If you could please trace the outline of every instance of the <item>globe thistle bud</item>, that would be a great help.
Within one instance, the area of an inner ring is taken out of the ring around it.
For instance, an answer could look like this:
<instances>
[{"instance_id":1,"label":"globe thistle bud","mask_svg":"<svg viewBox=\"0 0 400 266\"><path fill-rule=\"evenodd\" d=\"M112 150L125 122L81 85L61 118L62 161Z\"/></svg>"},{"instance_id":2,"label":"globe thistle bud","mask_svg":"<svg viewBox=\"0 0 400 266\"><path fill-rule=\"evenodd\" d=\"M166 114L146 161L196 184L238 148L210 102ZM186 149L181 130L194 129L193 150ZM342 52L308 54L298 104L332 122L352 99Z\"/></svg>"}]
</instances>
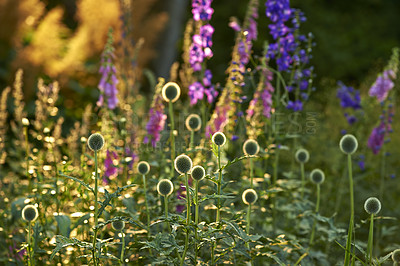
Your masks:
<instances>
[{"instance_id":1,"label":"globe thistle bud","mask_svg":"<svg viewBox=\"0 0 400 266\"><path fill-rule=\"evenodd\" d=\"M180 96L181 90L178 84L174 82L169 82L165 84L162 89L162 95L163 99L167 102L176 102Z\"/></svg>"},{"instance_id":2,"label":"globe thistle bud","mask_svg":"<svg viewBox=\"0 0 400 266\"><path fill-rule=\"evenodd\" d=\"M396 263L400 264L400 249L397 249L393 251L392 254L392 259L394 263Z\"/></svg>"},{"instance_id":3,"label":"globe thistle bud","mask_svg":"<svg viewBox=\"0 0 400 266\"><path fill-rule=\"evenodd\" d=\"M194 180L195 180L199 181L205 177L205 169L201 166L195 166L192 168L191 175Z\"/></svg>"},{"instance_id":4,"label":"globe thistle bud","mask_svg":"<svg viewBox=\"0 0 400 266\"><path fill-rule=\"evenodd\" d=\"M243 145L243 151L245 155L254 155L258 154L259 150L259 146L257 141L252 139L249 139L245 141Z\"/></svg>"},{"instance_id":5,"label":"globe thistle bud","mask_svg":"<svg viewBox=\"0 0 400 266\"><path fill-rule=\"evenodd\" d=\"M248 205L252 204L256 202L258 198L258 196L255 190L253 189L248 189L243 192L242 197L243 202Z\"/></svg>"},{"instance_id":6,"label":"globe thistle bud","mask_svg":"<svg viewBox=\"0 0 400 266\"><path fill-rule=\"evenodd\" d=\"M190 157L184 154L180 154L182 155L177 156L174 162L175 168L178 173L182 174L189 173L192 168L192 161Z\"/></svg>"},{"instance_id":7,"label":"globe thistle bud","mask_svg":"<svg viewBox=\"0 0 400 266\"><path fill-rule=\"evenodd\" d=\"M102 149L104 146L104 139L102 135L98 133L93 133L95 134L90 135L88 139L88 145L90 149L94 151L98 151Z\"/></svg>"},{"instance_id":8,"label":"globe thistle bud","mask_svg":"<svg viewBox=\"0 0 400 266\"><path fill-rule=\"evenodd\" d=\"M145 175L149 173L150 169L150 165L145 161L140 161L137 166L137 169L140 174Z\"/></svg>"},{"instance_id":9,"label":"globe thistle bud","mask_svg":"<svg viewBox=\"0 0 400 266\"><path fill-rule=\"evenodd\" d=\"M374 215L378 214L381 209L381 202L375 197L369 197L365 202L364 207L365 211L369 214L374 214Z\"/></svg>"},{"instance_id":10,"label":"globe thistle bud","mask_svg":"<svg viewBox=\"0 0 400 266\"><path fill-rule=\"evenodd\" d=\"M226 135L225 137L224 133L220 132L215 132L217 133L214 133L212 137L212 141L215 145L219 146L223 146L226 142Z\"/></svg>"},{"instance_id":11,"label":"globe thistle bud","mask_svg":"<svg viewBox=\"0 0 400 266\"><path fill-rule=\"evenodd\" d=\"M323 171L319 169L314 169L310 174L310 179L313 183L317 184L321 184L323 183L325 179L325 175Z\"/></svg>"},{"instance_id":12,"label":"globe thistle bud","mask_svg":"<svg viewBox=\"0 0 400 266\"><path fill-rule=\"evenodd\" d=\"M305 149L301 148L297 150L295 154L295 158L297 162L302 163L307 163L309 160L309 152Z\"/></svg>"},{"instance_id":13,"label":"globe thistle bud","mask_svg":"<svg viewBox=\"0 0 400 266\"><path fill-rule=\"evenodd\" d=\"M196 131L200 130L202 122L200 116L196 114L192 114L188 116L185 122L186 128L190 131Z\"/></svg>"},{"instance_id":14,"label":"globe thistle bud","mask_svg":"<svg viewBox=\"0 0 400 266\"><path fill-rule=\"evenodd\" d=\"M28 119L26 118L22 118L22 125L26 127L29 126L30 123Z\"/></svg>"},{"instance_id":15,"label":"globe thistle bud","mask_svg":"<svg viewBox=\"0 0 400 266\"><path fill-rule=\"evenodd\" d=\"M339 145L342 152L346 154L352 154L357 150L358 144L357 138L350 134L345 134L341 139Z\"/></svg>"},{"instance_id":16,"label":"globe thistle bud","mask_svg":"<svg viewBox=\"0 0 400 266\"><path fill-rule=\"evenodd\" d=\"M31 222L35 221L38 217L38 211L36 207L37 206L31 205L26 205L22 210L22 218L26 221Z\"/></svg>"},{"instance_id":17,"label":"globe thistle bud","mask_svg":"<svg viewBox=\"0 0 400 266\"><path fill-rule=\"evenodd\" d=\"M157 190L159 194L165 197L165 196L169 196L173 191L173 186L172 182L168 179L161 179L157 185Z\"/></svg>"},{"instance_id":18,"label":"globe thistle bud","mask_svg":"<svg viewBox=\"0 0 400 266\"><path fill-rule=\"evenodd\" d=\"M112 228L116 231L122 231L125 227L125 222L121 220L116 220L118 221L113 221L111 225L112 225Z\"/></svg>"}]
</instances>

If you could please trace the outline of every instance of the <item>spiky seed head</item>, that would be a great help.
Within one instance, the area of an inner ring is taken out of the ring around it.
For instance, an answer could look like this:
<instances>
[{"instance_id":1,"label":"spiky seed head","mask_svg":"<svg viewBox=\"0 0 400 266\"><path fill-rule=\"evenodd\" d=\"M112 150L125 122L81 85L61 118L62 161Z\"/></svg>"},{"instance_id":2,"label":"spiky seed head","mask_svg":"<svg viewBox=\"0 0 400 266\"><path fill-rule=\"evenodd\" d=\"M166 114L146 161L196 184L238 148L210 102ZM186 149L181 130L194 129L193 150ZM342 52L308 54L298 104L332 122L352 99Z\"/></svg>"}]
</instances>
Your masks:
<instances>
[{"instance_id":1,"label":"spiky seed head","mask_svg":"<svg viewBox=\"0 0 400 266\"><path fill-rule=\"evenodd\" d=\"M91 135L90 135L88 139L88 145L90 149L94 151L98 151L102 149L104 146L104 137L99 133L95 133Z\"/></svg>"},{"instance_id":2,"label":"spiky seed head","mask_svg":"<svg viewBox=\"0 0 400 266\"><path fill-rule=\"evenodd\" d=\"M378 214L381 209L381 202L375 197L369 197L365 202L364 207L365 211L369 214L374 214L374 215Z\"/></svg>"},{"instance_id":3,"label":"spiky seed head","mask_svg":"<svg viewBox=\"0 0 400 266\"><path fill-rule=\"evenodd\" d=\"M314 169L310 174L310 179L313 183L317 184L321 184L323 183L325 179L325 175L323 171L319 169Z\"/></svg>"},{"instance_id":4,"label":"spiky seed head","mask_svg":"<svg viewBox=\"0 0 400 266\"><path fill-rule=\"evenodd\" d=\"M112 228L116 231L122 231L125 227L125 222L121 220L116 220L118 221L113 221L112 224Z\"/></svg>"},{"instance_id":5,"label":"spiky seed head","mask_svg":"<svg viewBox=\"0 0 400 266\"><path fill-rule=\"evenodd\" d=\"M197 165L199 166L195 166L192 168L191 175L193 179L199 181L205 177L205 169L201 166Z\"/></svg>"},{"instance_id":6,"label":"spiky seed head","mask_svg":"<svg viewBox=\"0 0 400 266\"><path fill-rule=\"evenodd\" d=\"M295 158L297 162L302 163L307 163L309 160L309 152L305 149L301 148L297 150L295 154Z\"/></svg>"},{"instance_id":7,"label":"spiky seed head","mask_svg":"<svg viewBox=\"0 0 400 266\"><path fill-rule=\"evenodd\" d=\"M256 202L258 198L258 196L255 190L253 189L248 189L243 192L242 197L243 202L248 205L252 204Z\"/></svg>"},{"instance_id":8,"label":"spiky seed head","mask_svg":"<svg viewBox=\"0 0 400 266\"><path fill-rule=\"evenodd\" d=\"M180 154L182 155L177 156L174 162L174 165L177 172L181 174L189 173L192 168L192 161L190 157L184 154Z\"/></svg>"},{"instance_id":9,"label":"spiky seed head","mask_svg":"<svg viewBox=\"0 0 400 266\"><path fill-rule=\"evenodd\" d=\"M27 125L28 127L30 123L28 119L26 118L22 118L22 125L27 127Z\"/></svg>"},{"instance_id":10,"label":"spiky seed head","mask_svg":"<svg viewBox=\"0 0 400 266\"><path fill-rule=\"evenodd\" d=\"M185 122L186 128L190 131L196 131L200 130L202 122L200 116L196 114L190 114L187 118Z\"/></svg>"},{"instance_id":11,"label":"spiky seed head","mask_svg":"<svg viewBox=\"0 0 400 266\"><path fill-rule=\"evenodd\" d=\"M393 251L392 254L392 258L393 262L400 264L400 249L397 249Z\"/></svg>"},{"instance_id":12,"label":"spiky seed head","mask_svg":"<svg viewBox=\"0 0 400 266\"><path fill-rule=\"evenodd\" d=\"M339 145L342 152L346 154L352 154L357 150L358 144L356 137L350 134L345 134L341 139Z\"/></svg>"},{"instance_id":13,"label":"spiky seed head","mask_svg":"<svg viewBox=\"0 0 400 266\"><path fill-rule=\"evenodd\" d=\"M181 91L181 90L178 84L174 82L169 82L165 84L162 89L162 95L163 99L167 102L175 102L179 99Z\"/></svg>"},{"instance_id":14,"label":"spiky seed head","mask_svg":"<svg viewBox=\"0 0 400 266\"><path fill-rule=\"evenodd\" d=\"M36 207L37 206L31 205L26 205L22 210L22 217L25 221L30 222L32 222L36 220L38 216L38 211Z\"/></svg>"},{"instance_id":15,"label":"spiky seed head","mask_svg":"<svg viewBox=\"0 0 400 266\"><path fill-rule=\"evenodd\" d=\"M157 190L160 195L165 196L169 196L173 191L173 183L168 179L164 179L160 180L157 186Z\"/></svg>"},{"instance_id":16,"label":"spiky seed head","mask_svg":"<svg viewBox=\"0 0 400 266\"><path fill-rule=\"evenodd\" d=\"M145 175L149 173L150 169L150 164L149 166L148 162L144 161L140 161L137 166L137 169L140 174Z\"/></svg>"},{"instance_id":17,"label":"spiky seed head","mask_svg":"<svg viewBox=\"0 0 400 266\"><path fill-rule=\"evenodd\" d=\"M258 154L259 150L259 146L257 141L252 139L249 139L245 141L243 145L243 151L245 155L254 155Z\"/></svg>"},{"instance_id":18,"label":"spiky seed head","mask_svg":"<svg viewBox=\"0 0 400 266\"><path fill-rule=\"evenodd\" d=\"M215 132L217 133L214 133L212 137L212 141L215 145L219 146L223 146L226 142L226 135L225 137L224 133L220 132Z\"/></svg>"}]
</instances>

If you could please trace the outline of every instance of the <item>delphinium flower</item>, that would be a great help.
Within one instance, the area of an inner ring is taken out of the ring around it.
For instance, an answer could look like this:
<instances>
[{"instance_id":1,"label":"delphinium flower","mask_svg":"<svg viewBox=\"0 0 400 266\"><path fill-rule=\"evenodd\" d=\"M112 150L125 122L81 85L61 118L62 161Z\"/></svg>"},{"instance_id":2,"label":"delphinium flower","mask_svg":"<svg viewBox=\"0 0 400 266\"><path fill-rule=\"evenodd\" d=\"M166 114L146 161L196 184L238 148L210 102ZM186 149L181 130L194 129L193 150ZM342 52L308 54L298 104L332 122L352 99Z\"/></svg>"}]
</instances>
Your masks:
<instances>
[{"instance_id":1,"label":"delphinium flower","mask_svg":"<svg viewBox=\"0 0 400 266\"><path fill-rule=\"evenodd\" d=\"M103 106L105 100L106 101L108 108L112 110L116 108L118 103L118 99L117 96L118 92L117 88L118 80L116 74L116 70L115 66L113 62L114 56L114 52L112 32L110 29L108 36L108 39L101 57L101 66L99 72L101 75L101 79L98 86L100 93L99 99L97 103L98 106Z\"/></svg>"},{"instance_id":2,"label":"delphinium flower","mask_svg":"<svg viewBox=\"0 0 400 266\"><path fill-rule=\"evenodd\" d=\"M340 100L341 107L344 109L349 109L353 111L360 109L361 109L361 104L360 91L356 90L352 87L348 86L346 86L343 82L339 81L338 84L337 94L336 95ZM349 115L346 111L344 114L347 120L350 125L354 124L357 120L356 116L354 115Z\"/></svg>"},{"instance_id":3,"label":"delphinium flower","mask_svg":"<svg viewBox=\"0 0 400 266\"><path fill-rule=\"evenodd\" d=\"M305 16L301 11L291 8L288 0L268 0L266 3L266 16L273 22L269 25L270 33L274 41L270 43L268 49L267 58L275 61L278 71L282 72L291 72L291 78L287 83L287 92L294 92L295 98L287 101L286 108L290 109L296 112L303 110L303 105L302 101L307 100L309 92L312 87L312 77L313 67L305 67L309 64L312 42L312 33L306 36L299 33L300 24L306 20Z\"/></svg>"},{"instance_id":4,"label":"delphinium flower","mask_svg":"<svg viewBox=\"0 0 400 266\"><path fill-rule=\"evenodd\" d=\"M209 103L213 103L217 95L217 92L211 82L212 74L210 70L205 68L205 60L213 57L212 46L213 45L212 36L214 32L214 28L209 23L209 22L214 11L211 7L212 0L192 0L192 10L193 18L195 21L197 32L192 37L192 42L189 49L189 62L195 77L193 82L189 86L189 94L191 106L195 104L200 100L206 99Z\"/></svg>"},{"instance_id":5,"label":"delphinium flower","mask_svg":"<svg viewBox=\"0 0 400 266\"><path fill-rule=\"evenodd\" d=\"M149 120L146 126L146 129L149 136L145 136L144 143L149 143L151 136L151 143L154 148L159 141L161 137L160 133L164 128L167 117L164 113L164 108L163 99L161 95L161 91L164 83L164 79L160 79L157 85L152 104L149 111Z\"/></svg>"}]
</instances>

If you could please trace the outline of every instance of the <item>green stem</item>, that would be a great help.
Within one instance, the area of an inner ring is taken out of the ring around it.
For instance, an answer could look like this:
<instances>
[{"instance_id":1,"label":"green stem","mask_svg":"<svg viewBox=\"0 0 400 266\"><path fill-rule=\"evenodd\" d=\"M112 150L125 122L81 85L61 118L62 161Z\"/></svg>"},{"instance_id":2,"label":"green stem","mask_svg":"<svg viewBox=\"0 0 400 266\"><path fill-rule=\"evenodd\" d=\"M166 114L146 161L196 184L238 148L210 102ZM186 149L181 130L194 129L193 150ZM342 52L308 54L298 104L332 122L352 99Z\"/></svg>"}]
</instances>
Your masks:
<instances>
[{"instance_id":1,"label":"green stem","mask_svg":"<svg viewBox=\"0 0 400 266\"><path fill-rule=\"evenodd\" d=\"M121 231L122 237L121 235L122 241L122 247L120 260L121 266L124 262L124 258L125 244L125 235L123 231L123 230Z\"/></svg>"},{"instance_id":2,"label":"green stem","mask_svg":"<svg viewBox=\"0 0 400 266\"><path fill-rule=\"evenodd\" d=\"M25 145L26 151L25 150L26 162L26 177L28 178L29 182L29 193L31 193L32 189L32 180L29 175L29 147L28 132L28 128L26 125L24 128L25 141Z\"/></svg>"},{"instance_id":3,"label":"green stem","mask_svg":"<svg viewBox=\"0 0 400 266\"><path fill-rule=\"evenodd\" d=\"M147 222L148 238L150 238L150 216L148 204L147 193L146 178L144 174L143 177L143 184L144 188L145 204L146 210Z\"/></svg>"},{"instance_id":4,"label":"green stem","mask_svg":"<svg viewBox=\"0 0 400 266\"><path fill-rule=\"evenodd\" d=\"M29 222L28 233L28 258L29 266L33 266L32 255L33 255L32 253L31 238L31 234L32 226L31 222Z\"/></svg>"},{"instance_id":5,"label":"green stem","mask_svg":"<svg viewBox=\"0 0 400 266\"><path fill-rule=\"evenodd\" d=\"M320 201L320 184L317 184L317 200L316 204L315 215L318 215L319 211ZM310 239L309 248L312 246L314 238L315 231L316 225L316 217L313 222L313 225Z\"/></svg>"},{"instance_id":6,"label":"green stem","mask_svg":"<svg viewBox=\"0 0 400 266\"><path fill-rule=\"evenodd\" d=\"M190 194L190 190L188 180L188 175L189 174L185 173L185 179L186 191L187 207L187 216L186 225L188 226L190 224L191 216L191 207Z\"/></svg>"},{"instance_id":7,"label":"green stem","mask_svg":"<svg viewBox=\"0 0 400 266\"><path fill-rule=\"evenodd\" d=\"M171 179L174 175L174 166L175 152L175 148L174 123L173 105L171 101L169 103L169 107L170 125L170 135L171 153Z\"/></svg>"},{"instance_id":8,"label":"green stem","mask_svg":"<svg viewBox=\"0 0 400 266\"><path fill-rule=\"evenodd\" d=\"M185 259L188 247L189 237L189 227L187 227L185 242L185 245L183 254L181 258L181 261L180 265L183 266L184 264Z\"/></svg>"},{"instance_id":9,"label":"green stem","mask_svg":"<svg viewBox=\"0 0 400 266\"><path fill-rule=\"evenodd\" d=\"M305 180L304 167L304 163L300 163L301 175L301 198L302 202L304 198L304 194ZM319 188L319 185L318 186Z\"/></svg>"},{"instance_id":10,"label":"green stem","mask_svg":"<svg viewBox=\"0 0 400 266\"><path fill-rule=\"evenodd\" d=\"M217 184L217 190L218 196L221 195L222 175L221 165L220 154L220 146L218 146L218 159L217 157L218 162L219 176ZM220 212L221 204L221 200L219 196L218 198L217 201L217 211L216 222L219 223L220 221Z\"/></svg>"},{"instance_id":11,"label":"green stem","mask_svg":"<svg viewBox=\"0 0 400 266\"><path fill-rule=\"evenodd\" d=\"M189 146L191 151L194 151L194 131L191 131L190 142L190 146Z\"/></svg>"},{"instance_id":12,"label":"green stem","mask_svg":"<svg viewBox=\"0 0 400 266\"><path fill-rule=\"evenodd\" d=\"M384 143L382 150L381 149L382 156L381 160L380 177L380 182L379 199L383 200L384 196L385 184L385 175L386 155L386 146ZM377 227L376 234L375 249L377 250L379 246L379 242L381 233L381 221L379 220L377 220Z\"/></svg>"},{"instance_id":13,"label":"green stem","mask_svg":"<svg viewBox=\"0 0 400 266\"><path fill-rule=\"evenodd\" d=\"M96 255L97 257L96 250L97 234L97 230L96 228L98 224L98 166L97 155L97 151L94 151L95 159L95 187L94 194L95 198L94 202L95 206L94 213L94 225L93 246L92 253L93 257L93 261L95 266L97 265L97 260Z\"/></svg>"},{"instance_id":14,"label":"green stem","mask_svg":"<svg viewBox=\"0 0 400 266\"><path fill-rule=\"evenodd\" d=\"M253 163L252 158L249 158L250 170L250 176L251 184L251 188L253 188Z\"/></svg>"},{"instance_id":15,"label":"green stem","mask_svg":"<svg viewBox=\"0 0 400 266\"><path fill-rule=\"evenodd\" d=\"M214 265L214 260L216 259L214 257L215 243L212 243L211 246L211 265Z\"/></svg>"},{"instance_id":16,"label":"green stem","mask_svg":"<svg viewBox=\"0 0 400 266\"><path fill-rule=\"evenodd\" d=\"M246 232L248 236L250 233L250 218L251 208L251 204L249 204L248 207L246 221ZM248 241L246 244L246 246L249 251L250 254L251 250L250 252L250 246ZM249 260L251 261L251 265L253 264L252 262L252 258Z\"/></svg>"},{"instance_id":17,"label":"green stem","mask_svg":"<svg viewBox=\"0 0 400 266\"><path fill-rule=\"evenodd\" d=\"M373 238L373 228L374 218L374 214L371 214L370 220L371 218L370 224L368 240L367 253L368 258L370 266L371 264L372 266L372 256Z\"/></svg>"},{"instance_id":18,"label":"green stem","mask_svg":"<svg viewBox=\"0 0 400 266\"><path fill-rule=\"evenodd\" d=\"M198 255L197 244L199 240L198 237L198 229L199 211L198 193L198 190L199 182L197 179L195 182L195 201L194 199L195 207L195 264L193 265L197 265L197 259Z\"/></svg>"},{"instance_id":19,"label":"green stem","mask_svg":"<svg viewBox=\"0 0 400 266\"><path fill-rule=\"evenodd\" d=\"M352 155L348 154L348 169L349 183L350 195L351 213L349 229L347 241L346 246L345 260L344 264L345 266L349 265L350 261L351 251L352 237L354 226L354 203L353 186L352 169L352 165L351 156Z\"/></svg>"}]
</instances>

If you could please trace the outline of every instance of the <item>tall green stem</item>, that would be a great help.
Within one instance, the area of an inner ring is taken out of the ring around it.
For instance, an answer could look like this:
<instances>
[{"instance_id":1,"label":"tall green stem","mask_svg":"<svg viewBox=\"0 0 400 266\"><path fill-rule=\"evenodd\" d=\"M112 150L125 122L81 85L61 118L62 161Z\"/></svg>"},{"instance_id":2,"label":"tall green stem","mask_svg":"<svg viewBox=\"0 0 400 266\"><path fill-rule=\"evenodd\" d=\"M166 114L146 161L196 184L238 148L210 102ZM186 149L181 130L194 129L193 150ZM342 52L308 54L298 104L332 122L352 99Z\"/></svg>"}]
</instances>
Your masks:
<instances>
[{"instance_id":1,"label":"tall green stem","mask_svg":"<svg viewBox=\"0 0 400 266\"><path fill-rule=\"evenodd\" d=\"M169 104L169 108L170 124L170 135L171 153L171 179L174 175L174 168L175 150L175 145L174 126L174 119L173 108L173 104L170 100Z\"/></svg>"},{"instance_id":2,"label":"tall green stem","mask_svg":"<svg viewBox=\"0 0 400 266\"><path fill-rule=\"evenodd\" d=\"M189 174L185 173L185 180L186 190L187 208L187 214L186 227L187 225L186 232L185 245L183 254L181 258L181 266L183 265L186 255L188 247L189 237L189 228L191 217L191 209L190 194L190 190L188 180L188 175Z\"/></svg>"},{"instance_id":3,"label":"tall green stem","mask_svg":"<svg viewBox=\"0 0 400 266\"><path fill-rule=\"evenodd\" d=\"M198 191L199 181L197 180L195 180L195 198L194 202L195 206L195 264L193 265L197 265L197 259L198 255L197 244L199 240L198 237L198 230L199 212L199 208L198 195Z\"/></svg>"},{"instance_id":4,"label":"tall green stem","mask_svg":"<svg viewBox=\"0 0 400 266\"><path fill-rule=\"evenodd\" d=\"M32 253L31 235L32 228L32 224L33 223L29 222L28 231L29 229L28 234L28 258L29 266L33 266Z\"/></svg>"},{"instance_id":5,"label":"tall green stem","mask_svg":"<svg viewBox=\"0 0 400 266\"><path fill-rule=\"evenodd\" d=\"M304 194L305 180L304 167L304 163L300 163L301 175L301 200L305 199L304 198ZM319 188L319 185L318 186Z\"/></svg>"},{"instance_id":6,"label":"tall green stem","mask_svg":"<svg viewBox=\"0 0 400 266\"><path fill-rule=\"evenodd\" d=\"M121 266L124 262L124 258L125 244L125 235L123 231L123 230L121 231L122 237L121 235L122 241L122 246L120 260L120 261Z\"/></svg>"},{"instance_id":7,"label":"tall green stem","mask_svg":"<svg viewBox=\"0 0 400 266\"><path fill-rule=\"evenodd\" d=\"M26 152L25 150L26 162L26 178L28 178L29 182L29 193L31 193L32 189L32 181L29 175L29 148L28 131L28 127L26 126L24 126L25 144Z\"/></svg>"},{"instance_id":8,"label":"tall green stem","mask_svg":"<svg viewBox=\"0 0 400 266\"><path fill-rule=\"evenodd\" d=\"M381 151L382 155L381 161L380 176L380 182L379 199L384 199L385 181L385 175L386 155L386 145L384 144ZM377 227L376 234L375 249L378 249L379 245L380 238L381 232L381 221L379 220L377 220Z\"/></svg>"},{"instance_id":9,"label":"tall green stem","mask_svg":"<svg viewBox=\"0 0 400 266\"><path fill-rule=\"evenodd\" d=\"M367 254L369 262L369 265L372 265L372 259L373 235L373 228L374 218L374 214L371 214L370 220L371 218L370 224L368 240L367 250Z\"/></svg>"},{"instance_id":10,"label":"tall green stem","mask_svg":"<svg viewBox=\"0 0 400 266\"><path fill-rule=\"evenodd\" d=\"M319 211L320 201L320 184L317 184L317 199L315 211L315 215L318 215ZM313 222L313 225L310 240L309 247L311 247L313 243L315 231L316 223L316 217Z\"/></svg>"},{"instance_id":11,"label":"tall green stem","mask_svg":"<svg viewBox=\"0 0 400 266\"><path fill-rule=\"evenodd\" d=\"M252 158L249 158L250 170L250 176L251 184L251 188L253 188L253 163Z\"/></svg>"},{"instance_id":12,"label":"tall green stem","mask_svg":"<svg viewBox=\"0 0 400 266\"><path fill-rule=\"evenodd\" d=\"M97 254L96 250L97 234L97 230L96 228L98 224L98 166L97 155L97 151L94 151L95 159L95 187L94 194L95 198L94 203L95 207L94 212L94 227L93 244L93 248L92 252L94 265L96 266L97 264L97 257L96 259Z\"/></svg>"},{"instance_id":13,"label":"tall green stem","mask_svg":"<svg viewBox=\"0 0 400 266\"><path fill-rule=\"evenodd\" d=\"M348 168L349 184L350 194L351 214L349 228L349 229L346 246L345 260L344 264L345 266L349 265L350 261L351 251L352 238L354 226L354 201L353 188L352 167L351 155L349 153L348 156Z\"/></svg>"},{"instance_id":14,"label":"tall green stem","mask_svg":"<svg viewBox=\"0 0 400 266\"><path fill-rule=\"evenodd\" d=\"M143 177L143 182L144 190L145 202L146 212L147 220L148 238L150 238L150 216L148 204L147 193L146 178L144 174Z\"/></svg>"},{"instance_id":15,"label":"tall green stem","mask_svg":"<svg viewBox=\"0 0 400 266\"><path fill-rule=\"evenodd\" d=\"M191 151L194 151L194 132L192 129L190 139L190 146L189 146Z\"/></svg>"},{"instance_id":16,"label":"tall green stem","mask_svg":"<svg viewBox=\"0 0 400 266\"><path fill-rule=\"evenodd\" d=\"M218 196L222 195L221 194L222 176L221 164L220 155L220 146L218 146L218 159L217 157L218 162L219 176L218 180L217 185ZM217 211L216 222L219 223L220 221L220 216L221 200L219 196L217 200Z\"/></svg>"}]
</instances>

